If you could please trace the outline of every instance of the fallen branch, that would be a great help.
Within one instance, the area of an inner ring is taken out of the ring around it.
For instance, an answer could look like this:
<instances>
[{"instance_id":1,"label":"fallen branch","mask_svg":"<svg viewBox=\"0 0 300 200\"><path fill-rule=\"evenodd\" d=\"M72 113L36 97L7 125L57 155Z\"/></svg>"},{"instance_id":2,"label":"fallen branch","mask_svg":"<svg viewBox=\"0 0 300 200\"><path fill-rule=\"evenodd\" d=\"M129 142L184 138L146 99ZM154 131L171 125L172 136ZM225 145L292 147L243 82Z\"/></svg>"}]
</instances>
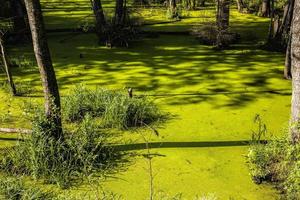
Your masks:
<instances>
[{"instance_id":1,"label":"fallen branch","mask_svg":"<svg viewBox=\"0 0 300 200\"><path fill-rule=\"evenodd\" d=\"M28 134L32 133L32 130L20 128L0 128L0 132L3 133L17 133Z\"/></svg>"}]
</instances>

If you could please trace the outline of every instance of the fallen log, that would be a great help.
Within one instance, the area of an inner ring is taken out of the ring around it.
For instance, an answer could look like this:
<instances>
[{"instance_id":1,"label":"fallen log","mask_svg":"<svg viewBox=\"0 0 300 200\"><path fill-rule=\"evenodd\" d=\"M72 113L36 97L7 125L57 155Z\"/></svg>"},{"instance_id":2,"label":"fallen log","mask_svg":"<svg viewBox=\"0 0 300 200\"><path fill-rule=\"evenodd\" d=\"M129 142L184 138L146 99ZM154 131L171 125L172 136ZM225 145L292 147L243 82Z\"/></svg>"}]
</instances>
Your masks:
<instances>
[{"instance_id":1,"label":"fallen log","mask_svg":"<svg viewBox=\"0 0 300 200\"><path fill-rule=\"evenodd\" d=\"M32 130L28 129L18 128L0 128L0 133L17 133L28 134L32 133Z\"/></svg>"}]
</instances>

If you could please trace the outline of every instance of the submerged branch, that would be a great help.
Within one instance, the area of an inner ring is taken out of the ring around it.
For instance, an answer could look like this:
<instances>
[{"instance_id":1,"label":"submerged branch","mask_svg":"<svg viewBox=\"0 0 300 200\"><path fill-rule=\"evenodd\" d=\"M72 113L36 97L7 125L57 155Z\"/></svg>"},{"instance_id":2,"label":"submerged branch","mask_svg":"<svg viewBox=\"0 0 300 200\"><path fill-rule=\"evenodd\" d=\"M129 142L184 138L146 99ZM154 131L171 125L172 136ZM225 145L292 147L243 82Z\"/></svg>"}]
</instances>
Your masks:
<instances>
[{"instance_id":1,"label":"submerged branch","mask_svg":"<svg viewBox=\"0 0 300 200\"><path fill-rule=\"evenodd\" d=\"M18 128L0 128L0 132L3 133L19 133L28 134L32 133L32 130L28 129Z\"/></svg>"}]
</instances>

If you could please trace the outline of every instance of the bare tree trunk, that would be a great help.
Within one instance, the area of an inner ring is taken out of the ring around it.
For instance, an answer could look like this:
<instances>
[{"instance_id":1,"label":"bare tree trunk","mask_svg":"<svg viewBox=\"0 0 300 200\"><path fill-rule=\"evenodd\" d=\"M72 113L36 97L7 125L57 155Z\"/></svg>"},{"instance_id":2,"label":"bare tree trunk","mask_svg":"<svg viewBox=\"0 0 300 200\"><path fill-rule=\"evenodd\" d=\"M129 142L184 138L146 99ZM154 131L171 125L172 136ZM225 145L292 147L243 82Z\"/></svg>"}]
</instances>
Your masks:
<instances>
[{"instance_id":1,"label":"bare tree trunk","mask_svg":"<svg viewBox=\"0 0 300 200\"><path fill-rule=\"evenodd\" d=\"M269 17L270 15L271 10L270 6L271 8L271 4L270 0L263 0L262 2L260 14L262 17Z\"/></svg>"},{"instance_id":2,"label":"bare tree trunk","mask_svg":"<svg viewBox=\"0 0 300 200\"><path fill-rule=\"evenodd\" d=\"M35 55L39 69L43 86L44 93L45 99L45 110L47 118L53 122L55 126L54 132L52 133L54 137L58 138L62 137L61 109L59 90L58 87L55 72L53 67L49 49L47 40L41 8L40 1L38 0L25 0L26 7L30 26L32 37L33 44Z\"/></svg>"},{"instance_id":3,"label":"bare tree trunk","mask_svg":"<svg viewBox=\"0 0 300 200\"><path fill-rule=\"evenodd\" d=\"M104 29L106 25L106 22L102 6L101 0L91 0L93 12L94 12L96 23L96 31L99 41L99 43L102 43L104 38Z\"/></svg>"},{"instance_id":4,"label":"bare tree trunk","mask_svg":"<svg viewBox=\"0 0 300 200\"><path fill-rule=\"evenodd\" d=\"M284 39L284 37L290 35L290 29L293 17L293 12L294 4L295 0L289 0L288 4L285 6L284 11L284 12L281 25L275 37L277 38Z\"/></svg>"},{"instance_id":5,"label":"bare tree trunk","mask_svg":"<svg viewBox=\"0 0 300 200\"><path fill-rule=\"evenodd\" d=\"M271 41L274 37L274 0L270 0L271 2L271 8L269 16L270 16L270 22L269 29L268 38L268 42L272 42Z\"/></svg>"},{"instance_id":6,"label":"bare tree trunk","mask_svg":"<svg viewBox=\"0 0 300 200\"><path fill-rule=\"evenodd\" d=\"M20 37L24 37L24 32L26 32L27 28L28 28L26 22L27 17L25 11L26 13L24 2L21 2L24 0L11 0L10 3L11 7L11 11L13 19L14 27L14 32L20 36Z\"/></svg>"},{"instance_id":7,"label":"bare tree trunk","mask_svg":"<svg viewBox=\"0 0 300 200\"><path fill-rule=\"evenodd\" d=\"M126 6L124 0L116 0L115 14L114 19L114 24L119 25L120 25L124 24L126 17Z\"/></svg>"},{"instance_id":8,"label":"bare tree trunk","mask_svg":"<svg viewBox=\"0 0 300 200\"><path fill-rule=\"evenodd\" d=\"M300 141L300 128L299 130L300 114L300 0L296 0L294 5L294 9L292 25L292 33L291 50L292 72L292 85L293 93L292 91L291 114L291 139L293 143L299 143Z\"/></svg>"},{"instance_id":9,"label":"bare tree trunk","mask_svg":"<svg viewBox=\"0 0 300 200\"><path fill-rule=\"evenodd\" d=\"M291 64L292 66L291 59L291 33L289 36L286 52L285 64L284 73L284 78L289 79L293 78L292 77L291 66L292 68Z\"/></svg>"},{"instance_id":10,"label":"bare tree trunk","mask_svg":"<svg viewBox=\"0 0 300 200\"><path fill-rule=\"evenodd\" d=\"M17 95L16 87L15 86L11 72L7 56L6 51L5 45L3 39L1 35L0 37L0 46L2 58L3 63L7 77L9 85L10 85L12 95L15 96Z\"/></svg>"},{"instance_id":11,"label":"bare tree trunk","mask_svg":"<svg viewBox=\"0 0 300 200\"><path fill-rule=\"evenodd\" d=\"M225 44L224 37L225 39L227 32L228 34L229 22L229 16L230 8L229 10L230 4L230 0L218 0L217 3L217 14L216 18L217 22L217 31L218 31L217 35L217 39L216 44L218 48L223 48L227 46L227 44Z\"/></svg>"},{"instance_id":12,"label":"bare tree trunk","mask_svg":"<svg viewBox=\"0 0 300 200\"><path fill-rule=\"evenodd\" d=\"M244 5L243 0L236 0L237 4L237 8L240 13L242 13L244 9Z\"/></svg>"},{"instance_id":13,"label":"bare tree trunk","mask_svg":"<svg viewBox=\"0 0 300 200\"><path fill-rule=\"evenodd\" d=\"M169 0L169 8L171 11L173 16L174 15L175 15L177 4L176 5L176 0ZM190 1L190 6L192 6L191 3Z\"/></svg>"},{"instance_id":14,"label":"bare tree trunk","mask_svg":"<svg viewBox=\"0 0 300 200\"><path fill-rule=\"evenodd\" d=\"M203 7L205 7L205 4L206 0L201 0L200 2L200 6Z\"/></svg>"}]
</instances>

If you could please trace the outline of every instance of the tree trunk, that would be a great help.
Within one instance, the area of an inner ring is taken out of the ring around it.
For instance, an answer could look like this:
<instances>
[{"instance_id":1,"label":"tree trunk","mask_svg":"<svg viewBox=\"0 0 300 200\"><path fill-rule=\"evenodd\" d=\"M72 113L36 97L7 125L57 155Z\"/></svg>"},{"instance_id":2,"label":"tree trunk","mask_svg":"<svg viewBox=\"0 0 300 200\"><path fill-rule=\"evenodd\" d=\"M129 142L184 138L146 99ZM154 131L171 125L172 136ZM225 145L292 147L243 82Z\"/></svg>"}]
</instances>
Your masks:
<instances>
[{"instance_id":1,"label":"tree trunk","mask_svg":"<svg viewBox=\"0 0 300 200\"><path fill-rule=\"evenodd\" d=\"M25 0L26 7L31 31L34 50L41 77L45 99L45 110L46 116L50 121L54 123L55 127L53 132L53 136L57 138L61 138L62 134L61 111L60 98L55 72L53 67L47 40L41 8L40 1L38 0Z\"/></svg>"},{"instance_id":2,"label":"tree trunk","mask_svg":"<svg viewBox=\"0 0 300 200\"><path fill-rule=\"evenodd\" d=\"M292 66L291 61L291 33L288 40L288 42L286 50L285 66L284 71L284 78L287 79L291 79L292 77L291 66L292 68L291 64Z\"/></svg>"},{"instance_id":3,"label":"tree trunk","mask_svg":"<svg viewBox=\"0 0 300 200\"><path fill-rule=\"evenodd\" d=\"M173 11L171 12L175 12L177 5L176 4L176 0L169 0L169 8ZM191 4L192 2L189 3ZM190 5L190 6L191 6L191 5Z\"/></svg>"},{"instance_id":4,"label":"tree trunk","mask_svg":"<svg viewBox=\"0 0 300 200\"><path fill-rule=\"evenodd\" d=\"M205 4L206 0L201 0L200 2L200 6L203 7L205 7Z\"/></svg>"},{"instance_id":5,"label":"tree trunk","mask_svg":"<svg viewBox=\"0 0 300 200\"><path fill-rule=\"evenodd\" d=\"M274 0L270 0L271 2L271 8L269 16L270 16L270 22L269 29L268 38L268 42L271 43L271 42L274 37Z\"/></svg>"},{"instance_id":6,"label":"tree trunk","mask_svg":"<svg viewBox=\"0 0 300 200\"><path fill-rule=\"evenodd\" d=\"M176 18L178 17L177 8L176 0L168 0L168 4L169 18L174 19L172 18ZM189 9L192 9L192 0L190 0L189 3Z\"/></svg>"},{"instance_id":7,"label":"tree trunk","mask_svg":"<svg viewBox=\"0 0 300 200\"><path fill-rule=\"evenodd\" d=\"M244 9L244 5L243 0L236 0L237 4L237 6L238 12L242 13Z\"/></svg>"},{"instance_id":8,"label":"tree trunk","mask_svg":"<svg viewBox=\"0 0 300 200\"><path fill-rule=\"evenodd\" d=\"M4 42L2 38L2 36L0 36L0 46L2 58L3 63L7 77L9 85L10 85L12 95L15 96L17 95L16 87L15 86L11 72L7 56Z\"/></svg>"},{"instance_id":9,"label":"tree trunk","mask_svg":"<svg viewBox=\"0 0 300 200\"><path fill-rule=\"evenodd\" d=\"M300 113L300 1L298 0L299 1L295 1L292 25L292 32L291 51L292 73L292 87L293 87L291 107L291 139L293 143L299 143L300 141L300 129L299 131Z\"/></svg>"},{"instance_id":10,"label":"tree trunk","mask_svg":"<svg viewBox=\"0 0 300 200\"><path fill-rule=\"evenodd\" d=\"M101 0L91 0L93 12L94 12L96 23L96 31L99 41L99 43L102 43L104 39L104 29L106 25L105 15L104 14L102 6Z\"/></svg>"},{"instance_id":11,"label":"tree trunk","mask_svg":"<svg viewBox=\"0 0 300 200\"><path fill-rule=\"evenodd\" d=\"M289 0L288 4L285 6L283 15L281 24L280 25L277 32L276 32L274 37L276 41L280 41L281 42L283 47L287 47L291 44L288 44L290 39L290 29L293 16L294 0Z\"/></svg>"},{"instance_id":12,"label":"tree trunk","mask_svg":"<svg viewBox=\"0 0 300 200\"><path fill-rule=\"evenodd\" d=\"M271 8L270 9L271 5L270 0L263 0L262 2L260 15L263 17L268 17L270 16L270 12Z\"/></svg>"},{"instance_id":13,"label":"tree trunk","mask_svg":"<svg viewBox=\"0 0 300 200\"><path fill-rule=\"evenodd\" d=\"M223 48L227 46L227 45L224 40L225 37L228 32L229 24L229 16L230 8L229 10L230 4L230 0L218 0L217 3L217 14L216 18L217 22L217 39L216 43L218 48Z\"/></svg>"},{"instance_id":14,"label":"tree trunk","mask_svg":"<svg viewBox=\"0 0 300 200\"><path fill-rule=\"evenodd\" d=\"M124 0L116 0L115 15L114 20L114 24L119 25L120 25L124 24L126 17L126 6L124 2Z\"/></svg>"},{"instance_id":15,"label":"tree trunk","mask_svg":"<svg viewBox=\"0 0 300 200\"><path fill-rule=\"evenodd\" d=\"M14 31L15 33L21 36L24 36L24 32L26 32L27 28L27 26L26 21L27 17L25 13L26 12L25 7L25 6L22 1L24 0L11 0L10 3L11 7L11 11L13 19Z\"/></svg>"}]
</instances>

